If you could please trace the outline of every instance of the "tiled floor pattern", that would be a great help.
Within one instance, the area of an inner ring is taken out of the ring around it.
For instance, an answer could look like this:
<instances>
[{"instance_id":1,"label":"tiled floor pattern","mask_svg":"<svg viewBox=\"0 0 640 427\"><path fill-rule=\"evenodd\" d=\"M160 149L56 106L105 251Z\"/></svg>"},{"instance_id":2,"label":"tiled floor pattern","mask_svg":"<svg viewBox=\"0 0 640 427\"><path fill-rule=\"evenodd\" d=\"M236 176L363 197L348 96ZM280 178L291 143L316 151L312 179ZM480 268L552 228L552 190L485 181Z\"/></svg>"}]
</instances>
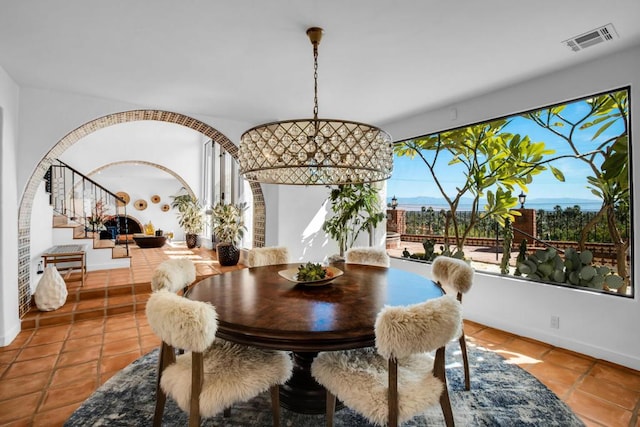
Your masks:
<instances>
[{"instance_id":1,"label":"tiled floor pattern","mask_svg":"<svg viewBox=\"0 0 640 427\"><path fill-rule=\"evenodd\" d=\"M0 425L19 426L59 426L101 384L125 366L158 345L159 341L151 331L144 314L144 304L148 295L148 283L155 265L172 256L190 256L196 263L199 277L223 272L208 250L187 251L184 247L160 249L133 249L131 269L89 272L84 290L78 290L70 282L70 297L64 307L54 312L27 316L26 322L40 323L38 328L24 329L12 344L0 349ZM466 322L465 329L470 345L479 345L497 352L536 376L568 404L588 426L625 426L640 427L638 412L640 404L640 372L618 366L471 322ZM129 286L130 293L111 294L103 288L105 284L118 289ZM91 299L79 293L97 291ZM65 316L57 317L62 309Z\"/></svg>"}]
</instances>

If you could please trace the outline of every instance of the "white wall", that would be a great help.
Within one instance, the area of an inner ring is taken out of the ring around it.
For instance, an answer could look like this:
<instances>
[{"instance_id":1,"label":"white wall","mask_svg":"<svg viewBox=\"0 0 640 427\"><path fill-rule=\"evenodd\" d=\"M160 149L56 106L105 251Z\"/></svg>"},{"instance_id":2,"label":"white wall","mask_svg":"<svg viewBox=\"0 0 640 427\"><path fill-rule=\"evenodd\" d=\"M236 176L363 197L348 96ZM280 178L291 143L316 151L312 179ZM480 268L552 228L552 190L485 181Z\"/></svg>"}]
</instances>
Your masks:
<instances>
[{"instance_id":1,"label":"white wall","mask_svg":"<svg viewBox=\"0 0 640 427\"><path fill-rule=\"evenodd\" d=\"M112 113L148 108L153 109L153 106L141 106L86 96L31 88L20 88L20 142L18 148L17 184L21 195L37 164L57 142L70 132L88 122ZM210 125L234 142L238 141L242 131L248 128L250 124L180 111L176 112L187 115ZM148 150L143 153L145 157L140 159L151 161L160 159L157 163L164 165L163 160L171 155L181 157L180 147L174 147L176 151L170 154L161 150ZM188 181L189 185L199 188L199 177L192 182ZM94 166L103 166L106 162L96 159ZM197 172L201 166L198 162L195 168ZM131 148L135 150L135 142L131 142ZM185 172L186 176L191 176Z\"/></svg>"},{"instance_id":2,"label":"white wall","mask_svg":"<svg viewBox=\"0 0 640 427\"><path fill-rule=\"evenodd\" d=\"M500 278L492 275L478 274L472 291L465 299L465 317L480 323L617 363L640 370L640 341L637 330L640 320L640 305L638 295L638 272L634 268L640 265L636 250L632 260L635 274L636 297L632 299L573 290L556 286L536 284L521 280ZM612 89L631 84L632 139L640 137L640 104L640 47L577 67L558 72L529 82L405 120L387 124L385 128L398 140L472 123ZM428 275L428 268L423 265L395 260L392 265L414 270ZM551 315L560 317L560 329L550 329ZM633 165L640 165L640 150L632 150ZM637 207L633 219L633 229L639 230L640 220ZM640 185L633 187L633 200L640 200ZM450 120L450 108L457 108L457 120ZM634 234L634 247L638 248L640 232Z\"/></svg>"},{"instance_id":3,"label":"white wall","mask_svg":"<svg viewBox=\"0 0 640 427\"><path fill-rule=\"evenodd\" d=\"M278 209L272 216L267 215L267 230L271 230L273 221L280 223L275 244L288 246L292 261L320 261L325 257L339 252L337 245L334 241L328 239L322 229L322 225L330 208L326 200L329 194L329 189L324 186L275 186L278 190Z\"/></svg>"},{"instance_id":4,"label":"white wall","mask_svg":"<svg viewBox=\"0 0 640 427\"><path fill-rule=\"evenodd\" d=\"M16 180L17 168L18 131L19 89L15 82L8 76L4 69L0 67L0 203L2 207L0 215L0 346L8 345L20 331L20 322L18 314L18 256L17 252L18 242L17 228L19 199Z\"/></svg>"},{"instance_id":5,"label":"white wall","mask_svg":"<svg viewBox=\"0 0 640 427\"><path fill-rule=\"evenodd\" d=\"M292 262L301 261L321 261L330 256L340 252L337 243L326 235L322 228L323 222L332 215L330 202L328 200L330 188L323 186L262 185L267 207L267 216L266 245L282 245L288 247ZM385 248L385 237L386 221L382 221L374 232L372 247ZM369 233L361 232L354 246L369 246ZM386 186L382 185L381 196L381 206L386 198Z\"/></svg>"},{"instance_id":6,"label":"white wall","mask_svg":"<svg viewBox=\"0 0 640 427\"><path fill-rule=\"evenodd\" d=\"M184 234L177 222L176 210L162 211L162 205L166 204L170 205L173 200L170 196L178 194L182 184L174 178L158 179L146 179L138 177L134 180L123 182L117 179L109 180L101 179L99 182L107 188L118 188L118 191L125 191L131 196L131 202L126 206L127 210L127 215L138 220L143 226L151 222L155 230L161 229L164 233L173 231L175 240L184 240ZM135 200L145 200L148 206L143 210L139 210L134 207ZM160 195L160 202L156 204L150 200L153 195Z\"/></svg>"}]
</instances>

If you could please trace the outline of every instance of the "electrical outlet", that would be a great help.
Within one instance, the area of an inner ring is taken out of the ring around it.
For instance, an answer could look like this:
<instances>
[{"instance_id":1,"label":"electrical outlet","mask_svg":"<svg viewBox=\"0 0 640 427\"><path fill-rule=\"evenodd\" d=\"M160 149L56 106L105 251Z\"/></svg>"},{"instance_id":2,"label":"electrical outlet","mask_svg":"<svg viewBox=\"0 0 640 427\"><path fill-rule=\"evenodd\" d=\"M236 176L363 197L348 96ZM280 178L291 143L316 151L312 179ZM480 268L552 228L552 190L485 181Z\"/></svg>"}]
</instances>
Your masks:
<instances>
[{"instance_id":1,"label":"electrical outlet","mask_svg":"<svg viewBox=\"0 0 640 427\"><path fill-rule=\"evenodd\" d=\"M559 329L559 316L551 316L550 323L550 327L554 329Z\"/></svg>"}]
</instances>

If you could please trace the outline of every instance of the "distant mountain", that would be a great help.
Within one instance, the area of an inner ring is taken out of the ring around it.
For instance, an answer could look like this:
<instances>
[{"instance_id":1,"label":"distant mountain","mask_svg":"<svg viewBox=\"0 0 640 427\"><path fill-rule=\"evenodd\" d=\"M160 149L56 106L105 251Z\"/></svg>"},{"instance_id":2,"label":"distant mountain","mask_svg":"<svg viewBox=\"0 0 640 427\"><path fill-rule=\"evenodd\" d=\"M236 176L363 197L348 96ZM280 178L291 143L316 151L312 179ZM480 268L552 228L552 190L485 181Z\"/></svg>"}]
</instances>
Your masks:
<instances>
[{"instance_id":1,"label":"distant mountain","mask_svg":"<svg viewBox=\"0 0 640 427\"><path fill-rule=\"evenodd\" d=\"M579 206L582 211L598 211L601 205L601 201L594 199L570 198L535 198L533 199L527 199L525 203L525 208L540 210L554 210L555 206L560 206L563 210L568 207ZM420 210L423 205L425 208L431 207L435 210L446 209L449 207L442 198L426 196L419 196L415 197L401 197L397 198L399 208L409 210ZM472 198L462 198L459 205L459 210L470 210L472 203ZM391 197L387 197L387 206L391 203ZM487 201L483 200L480 204L481 207L485 205Z\"/></svg>"}]
</instances>

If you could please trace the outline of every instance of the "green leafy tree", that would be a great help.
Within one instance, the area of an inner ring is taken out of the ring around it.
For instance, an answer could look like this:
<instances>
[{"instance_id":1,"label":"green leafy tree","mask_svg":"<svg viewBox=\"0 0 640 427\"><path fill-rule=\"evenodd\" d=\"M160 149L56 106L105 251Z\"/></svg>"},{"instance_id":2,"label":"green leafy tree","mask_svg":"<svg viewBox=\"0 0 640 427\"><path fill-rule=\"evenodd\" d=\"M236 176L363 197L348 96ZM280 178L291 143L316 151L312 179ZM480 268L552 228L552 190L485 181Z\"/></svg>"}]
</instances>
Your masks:
<instances>
[{"instance_id":1,"label":"green leafy tree","mask_svg":"<svg viewBox=\"0 0 640 427\"><path fill-rule=\"evenodd\" d=\"M329 236L337 241L340 252L340 256L344 256L346 250L352 247L357 238L362 231L371 232L385 217L379 196L379 190L373 184L349 184L347 185L340 185L330 191L329 200L334 215L323 223L322 228Z\"/></svg>"},{"instance_id":2,"label":"green leafy tree","mask_svg":"<svg viewBox=\"0 0 640 427\"><path fill-rule=\"evenodd\" d=\"M620 230L616 216L625 215L629 205L628 140L629 123L628 108L628 91L622 90L586 100L587 110L577 118L573 113L570 119L565 112L566 105L551 108L531 113L525 116L541 127L552 133L566 142L577 160L587 163L593 175L587 176L587 186L602 202L599 212L580 231L579 250L583 251L589 233L602 218L606 218L607 227L612 241L616 249L616 257L618 274L625 279L624 285L617 290L621 293L626 293L629 283L627 261L627 252L630 242L628 233L624 230ZM618 122L622 130L611 135L607 131ZM587 138L588 143L580 143Z\"/></svg>"},{"instance_id":3,"label":"green leafy tree","mask_svg":"<svg viewBox=\"0 0 640 427\"><path fill-rule=\"evenodd\" d=\"M517 205L517 196L513 195L516 188L526 192L528 184L532 182L533 176L546 170L545 157L555 151L547 149L543 142L532 142L529 138L503 131L509 121L502 119L490 122L457 129L410 140L397 144L394 148L395 154L399 156L419 157L425 164L439 191L449 206L444 230L445 250L449 245L449 229L453 231L456 250L461 252L467 237L481 217L494 217L502 226L508 218L511 222L518 213L511 210ZM450 193L445 189L444 180L449 178L435 172L442 170L437 168L441 162L446 162L450 166L462 166L461 184ZM456 214L462 197L472 197L471 217L464 223L460 222ZM559 179L563 179L562 173L552 168L552 172ZM486 196L487 204L481 209L480 202Z\"/></svg>"}]
</instances>

